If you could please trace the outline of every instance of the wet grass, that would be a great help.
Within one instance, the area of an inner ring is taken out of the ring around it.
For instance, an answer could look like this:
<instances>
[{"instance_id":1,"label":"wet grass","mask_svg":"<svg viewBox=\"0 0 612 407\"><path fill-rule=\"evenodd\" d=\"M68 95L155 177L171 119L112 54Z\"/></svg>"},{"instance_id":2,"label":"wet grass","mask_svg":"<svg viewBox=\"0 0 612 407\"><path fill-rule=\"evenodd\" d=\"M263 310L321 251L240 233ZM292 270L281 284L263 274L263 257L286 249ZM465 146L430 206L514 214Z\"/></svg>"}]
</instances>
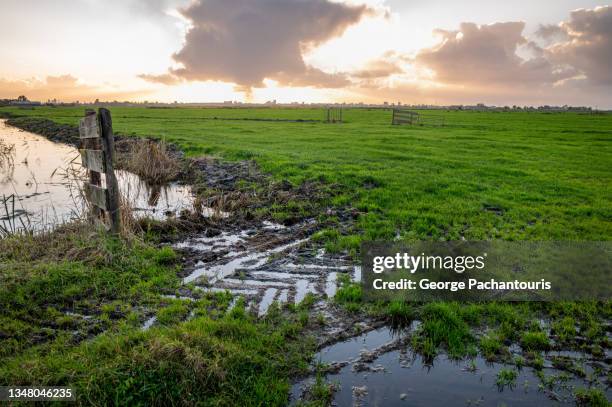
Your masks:
<instances>
[{"instance_id":1,"label":"wet grass","mask_svg":"<svg viewBox=\"0 0 612 407\"><path fill-rule=\"evenodd\" d=\"M157 294L162 290L177 285L175 266L166 266L167 254L136 241L125 242L106 237L101 233L74 226L64 228L56 233L35 236L27 235L0 240L0 307L3 311L0 320L1 341L0 356L7 356L26 349L30 346L64 335L69 329L57 329L58 327L77 329L79 337L87 337L109 328L115 319L128 316L134 309L132 305L137 303L145 306L155 303ZM103 307L116 302L125 307L117 312L109 312ZM69 314L85 315L91 318L74 317Z\"/></svg>"},{"instance_id":2,"label":"wet grass","mask_svg":"<svg viewBox=\"0 0 612 407\"><path fill-rule=\"evenodd\" d=\"M497 375L496 383L498 387L501 391L506 387L514 388L516 385L516 380L518 376L518 371L511 369L501 368Z\"/></svg>"},{"instance_id":3,"label":"wet grass","mask_svg":"<svg viewBox=\"0 0 612 407\"><path fill-rule=\"evenodd\" d=\"M474 352L475 339L468 324L459 316L454 308L451 304L443 303L431 303L423 306L420 311L419 316L421 323L417 333L413 337L413 347L418 351L423 354L425 358L431 361L438 353L440 348L445 349L449 356L453 358L461 358Z\"/></svg>"},{"instance_id":4,"label":"wet grass","mask_svg":"<svg viewBox=\"0 0 612 407\"><path fill-rule=\"evenodd\" d=\"M333 383L329 383L325 380L325 376L321 373L316 373L315 382L308 388L304 396L304 400L300 400L297 404L297 406L304 407L323 407L332 405L334 394L337 389L337 385Z\"/></svg>"},{"instance_id":5,"label":"wet grass","mask_svg":"<svg viewBox=\"0 0 612 407\"><path fill-rule=\"evenodd\" d=\"M540 354L553 350L572 350L589 354L596 358L603 358L603 349L609 349L611 344L606 333L608 322L612 317L611 303L600 302L512 303L489 302L485 303L461 303L457 302L431 303L403 303L399 302L381 303L364 302L361 286L346 279L340 279L341 286L335 295L335 302L350 312L381 316L404 327L414 320L422 322L413 335L413 347L430 361L442 352L459 359L480 353L486 360L509 363L515 363L509 351L510 345L515 344L521 347L526 358L519 362L539 369L544 364ZM551 334L546 333L545 326L550 328Z\"/></svg>"},{"instance_id":6,"label":"wet grass","mask_svg":"<svg viewBox=\"0 0 612 407\"><path fill-rule=\"evenodd\" d=\"M334 301L352 313L386 318L400 332L414 320L421 322L412 332L411 349L422 355L425 363L435 365L435 359L443 354L455 360L468 359L466 370L475 369L473 360L470 368L470 359L480 355L489 362L502 363L509 367L501 369L496 380L500 391L507 387L514 388L519 370L527 366L534 369L541 382L540 387L552 390L573 378L588 380L592 388L573 391L577 405L591 406L610 405L601 389L606 387L605 369L589 375L580 359L564 356L555 356L554 351L569 350L601 362L606 366L604 349L608 349L612 345L606 332L612 313L610 303L596 302L520 303L463 303L455 302L433 303L411 303L389 302L370 303L363 301L361 286L344 279ZM562 374L555 376L546 376L544 368L548 362ZM551 334L546 333L546 327L550 328ZM511 352L512 345L516 349Z\"/></svg>"},{"instance_id":7,"label":"wet grass","mask_svg":"<svg viewBox=\"0 0 612 407\"><path fill-rule=\"evenodd\" d=\"M610 405L603 392L599 389L592 388L588 389L581 388L576 391L576 405L580 407L609 407Z\"/></svg>"},{"instance_id":8,"label":"wet grass","mask_svg":"<svg viewBox=\"0 0 612 407\"><path fill-rule=\"evenodd\" d=\"M523 333L520 341L521 345L525 350L530 351L545 351L549 350L551 346L548 337L546 333L541 331L531 331Z\"/></svg>"},{"instance_id":9,"label":"wet grass","mask_svg":"<svg viewBox=\"0 0 612 407\"><path fill-rule=\"evenodd\" d=\"M205 401L211 405L285 405L288 395L289 377L306 371L308 359L314 349L314 342L301 334L304 324L300 314L271 313L270 317L260 321L244 309L244 302L240 302L228 313L231 297L225 293L207 294L192 302L162 296L179 287L177 256L170 247L156 248L140 236L113 238L87 227L70 225L51 234L0 239L0 382L15 385L73 386L80 405L190 405ZM152 312L158 319L150 330L143 331L140 327Z\"/></svg>"},{"instance_id":10,"label":"wet grass","mask_svg":"<svg viewBox=\"0 0 612 407\"><path fill-rule=\"evenodd\" d=\"M286 378L305 369L304 348L294 346L300 341L290 341L280 332L239 317L236 312L223 319L198 318L172 327L159 327L144 331L120 325L115 332L108 332L78 346L68 348L58 341L49 346L34 348L17 357L7 359L0 369L0 380L16 384L73 385L81 403L95 405L177 405L196 404L204 400L211 405L282 405L286 403L289 386Z\"/></svg>"}]
</instances>

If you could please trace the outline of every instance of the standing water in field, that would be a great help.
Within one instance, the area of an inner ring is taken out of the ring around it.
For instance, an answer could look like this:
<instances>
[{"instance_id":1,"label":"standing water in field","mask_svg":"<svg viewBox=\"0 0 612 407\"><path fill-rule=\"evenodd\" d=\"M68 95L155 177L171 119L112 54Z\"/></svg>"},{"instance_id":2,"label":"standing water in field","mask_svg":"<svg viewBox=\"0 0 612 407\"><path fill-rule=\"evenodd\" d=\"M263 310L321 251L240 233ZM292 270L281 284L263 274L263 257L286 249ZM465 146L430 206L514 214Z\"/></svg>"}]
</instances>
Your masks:
<instances>
[{"instance_id":1,"label":"standing water in field","mask_svg":"<svg viewBox=\"0 0 612 407\"><path fill-rule=\"evenodd\" d=\"M84 203L81 193L81 181L85 174L78 151L74 147L50 141L43 137L6 125L5 120L0 120L0 234L24 229L37 231L48 229L81 216L84 208ZM185 209L192 210L194 198L190 187L173 183L163 186L149 186L134 173L118 170L116 171L120 191L130 204L135 216L149 216L159 219L176 214ZM213 214L205 209L204 216Z\"/></svg>"},{"instance_id":2,"label":"standing water in field","mask_svg":"<svg viewBox=\"0 0 612 407\"><path fill-rule=\"evenodd\" d=\"M382 327L324 348L315 356L315 360L330 367L325 379L336 388L332 399L337 406L430 406L434 405L493 406L574 405L573 389L587 388L593 384L589 381L606 381L605 372L597 374L592 367L598 364L586 355L578 354L572 355L584 366L586 377L573 376L546 363L541 374L547 378L545 387L536 370L529 367L520 367L488 362L481 357L459 361L452 360L444 355L439 355L431 362L426 362L421 355L413 353L410 347L410 336L419 324L415 323L406 330L397 331L387 327ZM308 378L295 384L291 391L292 405L302 399L307 399L316 379ZM605 394L609 398L612 392L607 387ZM551 356L562 353L550 352Z\"/></svg>"}]
</instances>

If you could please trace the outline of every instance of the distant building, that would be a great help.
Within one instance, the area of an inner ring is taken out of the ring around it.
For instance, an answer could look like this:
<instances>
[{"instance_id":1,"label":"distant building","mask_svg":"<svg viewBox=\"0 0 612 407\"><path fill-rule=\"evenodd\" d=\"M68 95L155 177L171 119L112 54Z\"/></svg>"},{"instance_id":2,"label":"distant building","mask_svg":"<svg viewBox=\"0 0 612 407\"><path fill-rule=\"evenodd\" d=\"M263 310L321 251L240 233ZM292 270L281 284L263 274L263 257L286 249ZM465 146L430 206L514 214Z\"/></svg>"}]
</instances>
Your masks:
<instances>
[{"instance_id":1,"label":"distant building","mask_svg":"<svg viewBox=\"0 0 612 407\"><path fill-rule=\"evenodd\" d=\"M37 101L31 101L24 95L20 95L17 99L11 100L9 100L9 105L23 107L42 106L41 102Z\"/></svg>"}]
</instances>

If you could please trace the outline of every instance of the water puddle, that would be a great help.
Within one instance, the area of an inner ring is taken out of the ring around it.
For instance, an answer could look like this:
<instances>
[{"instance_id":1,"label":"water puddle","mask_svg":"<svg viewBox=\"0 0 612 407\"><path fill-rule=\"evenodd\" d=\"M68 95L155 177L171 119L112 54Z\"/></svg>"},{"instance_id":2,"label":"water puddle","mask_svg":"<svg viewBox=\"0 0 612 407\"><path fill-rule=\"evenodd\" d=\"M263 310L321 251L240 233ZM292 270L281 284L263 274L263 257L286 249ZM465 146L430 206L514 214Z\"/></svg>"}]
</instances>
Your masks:
<instances>
[{"instance_id":1,"label":"water puddle","mask_svg":"<svg viewBox=\"0 0 612 407\"><path fill-rule=\"evenodd\" d=\"M266 314L275 297L276 297L277 289L275 288L268 288L265 292L259 305L259 311L257 315L262 316Z\"/></svg>"},{"instance_id":2,"label":"water puddle","mask_svg":"<svg viewBox=\"0 0 612 407\"><path fill-rule=\"evenodd\" d=\"M279 281L271 281L249 280L245 280L225 278L223 281L224 284L235 285L239 286L243 285L250 286L258 286L265 287L272 286L283 287L287 287L291 285L290 283Z\"/></svg>"},{"instance_id":3,"label":"water puddle","mask_svg":"<svg viewBox=\"0 0 612 407\"><path fill-rule=\"evenodd\" d=\"M288 297L289 291L287 290L282 290L279 294L277 300L280 303L285 303L288 301Z\"/></svg>"},{"instance_id":4,"label":"water puddle","mask_svg":"<svg viewBox=\"0 0 612 407\"><path fill-rule=\"evenodd\" d=\"M362 269L361 266L354 266L354 270L353 281L356 282L361 282Z\"/></svg>"},{"instance_id":5,"label":"water puddle","mask_svg":"<svg viewBox=\"0 0 612 407\"><path fill-rule=\"evenodd\" d=\"M316 284L314 282L306 280L298 280L295 286L296 292L294 300L295 304L301 303L305 298L308 293L317 294Z\"/></svg>"},{"instance_id":6,"label":"water puddle","mask_svg":"<svg viewBox=\"0 0 612 407\"><path fill-rule=\"evenodd\" d=\"M230 288L216 287L201 287L199 288L205 292L211 292L215 293L220 292L224 292L228 291L235 295L244 296L254 296L259 294L259 290L249 289Z\"/></svg>"},{"instance_id":7,"label":"water puddle","mask_svg":"<svg viewBox=\"0 0 612 407\"><path fill-rule=\"evenodd\" d=\"M513 366L487 362L480 357L466 361L454 361L442 356L437 357L432 365L428 365L420 356L412 353L408 347L409 339L386 326L345 341L326 347L316 355L315 360L336 367L326 377L327 382L336 384L338 389L333 397L335 405L392 406L424 406L439 405L494 406L501 405L520 406L573 404L572 388L589 386L587 382L556 369L544 369L545 376L558 375L563 378L551 389L542 386L533 369L526 367L518 370ZM305 390L315 381L312 377L293 385L291 392L292 403L297 403L305 394ZM511 385L499 386L496 380L501 369L517 371L517 376ZM606 396L610 397L609 389Z\"/></svg>"},{"instance_id":8,"label":"water puddle","mask_svg":"<svg viewBox=\"0 0 612 407\"><path fill-rule=\"evenodd\" d=\"M184 278L183 283L188 283L196 280L203 276L208 279L208 283L212 283L218 280L229 276L239 269L246 268L254 269L266 263L267 259L272 255L281 252L306 241L308 239L300 239L275 248L263 251L254 251L239 255L227 263L210 266L204 266L196 269L188 276Z\"/></svg>"},{"instance_id":9,"label":"water puddle","mask_svg":"<svg viewBox=\"0 0 612 407\"><path fill-rule=\"evenodd\" d=\"M156 316L153 316L151 317L145 321L141 328L143 331L146 330L150 329L153 325L156 322L157 318Z\"/></svg>"},{"instance_id":10,"label":"water puddle","mask_svg":"<svg viewBox=\"0 0 612 407\"><path fill-rule=\"evenodd\" d=\"M337 288L337 272L330 272L327 277L325 288L325 292L328 298L333 298L336 292Z\"/></svg>"},{"instance_id":11,"label":"water puddle","mask_svg":"<svg viewBox=\"0 0 612 407\"><path fill-rule=\"evenodd\" d=\"M297 278L301 279L305 278L312 279L319 279L321 275L315 274L285 272L261 271L253 271L249 272L249 276L260 278L262 282L266 279L278 279Z\"/></svg>"},{"instance_id":12,"label":"water puddle","mask_svg":"<svg viewBox=\"0 0 612 407\"><path fill-rule=\"evenodd\" d=\"M53 142L43 137L6 125L5 120L0 120L0 144L12 147L0 162L0 227L9 230L18 230L26 227L34 231L47 229L82 216L84 204L80 191L81 180L85 175L77 148ZM120 191L132 206L136 216L147 216L159 219L179 214L183 210L193 210L194 197L190 187L174 183L164 186L151 187L136 175L125 171L116 170ZM225 217L230 215L208 208L203 208L203 215Z\"/></svg>"},{"instance_id":13,"label":"water puddle","mask_svg":"<svg viewBox=\"0 0 612 407\"><path fill-rule=\"evenodd\" d=\"M211 237L199 237L186 241L180 242L174 245L175 248L180 249L188 249L201 252L217 252L228 248L240 242L244 241L244 239L248 237L248 231L243 231L239 233L224 232L217 236Z\"/></svg>"}]
</instances>

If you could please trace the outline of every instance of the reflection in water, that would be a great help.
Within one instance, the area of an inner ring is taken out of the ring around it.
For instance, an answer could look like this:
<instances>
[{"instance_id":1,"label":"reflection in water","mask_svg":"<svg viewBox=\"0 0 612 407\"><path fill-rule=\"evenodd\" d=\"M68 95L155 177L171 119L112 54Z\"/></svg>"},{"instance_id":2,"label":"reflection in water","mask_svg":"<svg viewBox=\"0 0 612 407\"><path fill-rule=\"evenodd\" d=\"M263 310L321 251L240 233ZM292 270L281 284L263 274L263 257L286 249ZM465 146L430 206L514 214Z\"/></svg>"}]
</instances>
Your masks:
<instances>
[{"instance_id":1,"label":"reflection in water","mask_svg":"<svg viewBox=\"0 0 612 407\"><path fill-rule=\"evenodd\" d=\"M416 329L416 325L400 333L386 326L324 348L315 355L315 360L327 364L337 364L339 369L326 375L326 381L338 385L333 397L333 404L343 406L357 405L370 406L452 406L456 405L473 406L538 406L566 404L575 404L572 389L576 387L590 387L592 378L601 383L605 380L605 371L591 378L568 375L564 371L551 367L545 370L545 377L563 377L551 388L542 387L538 372L531 368L491 363L478 356L466 361L454 361L440 354L431 365L418 354L414 354L408 345L410 332ZM314 378L308 378L295 384L291 390L292 404L296 404L306 388L312 386ZM497 383L497 376L502 369L511 369L518 374L513 384L501 386ZM610 388L605 388L606 397L610 397Z\"/></svg>"},{"instance_id":2,"label":"reflection in water","mask_svg":"<svg viewBox=\"0 0 612 407\"><path fill-rule=\"evenodd\" d=\"M175 183L164 186L152 186L142 181L136 174L121 170L116 170L116 174L119 185L120 191L130 204L133 212L138 216L149 216L158 219L162 219L170 215L177 215L183 210L192 210L194 200L190 186L180 185Z\"/></svg>"},{"instance_id":3,"label":"reflection in water","mask_svg":"<svg viewBox=\"0 0 612 407\"><path fill-rule=\"evenodd\" d=\"M0 183L4 183L11 178L14 171L14 167L15 145L11 143L6 142L0 139Z\"/></svg>"},{"instance_id":4,"label":"reflection in water","mask_svg":"<svg viewBox=\"0 0 612 407\"><path fill-rule=\"evenodd\" d=\"M11 154L1 162L0 169L0 227L8 226L6 217L15 225L21 225L22 221L35 230L49 229L54 225L81 217L85 208L80 186L86 175L77 150L72 147L50 141L43 137L6 125L4 120L0 120L0 146L11 146ZM118 170L116 172L120 191L126 201L130 203L136 216L149 216L159 219L178 214L183 210L192 210L194 198L190 187L176 184L152 187L146 184L136 174ZM3 199L15 196L15 210L4 208ZM227 216L227 214L203 208L203 216Z\"/></svg>"},{"instance_id":5,"label":"reflection in water","mask_svg":"<svg viewBox=\"0 0 612 407\"><path fill-rule=\"evenodd\" d=\"M161 187L159 186L154 186L151 191L148 202L148 205L153 207L157 206L158 203L160 198L161 192Z\"/></svg>"}]
</instances>

